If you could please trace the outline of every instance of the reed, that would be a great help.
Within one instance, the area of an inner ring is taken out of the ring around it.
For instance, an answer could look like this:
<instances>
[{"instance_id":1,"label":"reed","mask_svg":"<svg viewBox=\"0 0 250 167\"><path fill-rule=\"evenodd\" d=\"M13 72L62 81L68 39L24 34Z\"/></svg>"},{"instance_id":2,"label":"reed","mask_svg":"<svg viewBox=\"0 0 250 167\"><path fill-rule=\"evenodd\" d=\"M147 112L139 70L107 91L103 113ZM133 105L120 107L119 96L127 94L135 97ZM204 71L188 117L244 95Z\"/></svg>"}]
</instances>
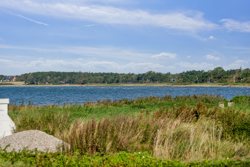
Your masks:
<instances>
[{"instance_id":1,"label":"reed","mask_svg":"<svg viewBox=\"0 0 250 167\"><path fill-rule=\"evenodd\" d=\"M107 118L100 121L91 120L86 122L78 121L71 125L70 131L65 131L64 135L62 138L71 145L71 151L74 152L77 150L84 154L90 154L103 153L101 154L113 153L123 151L131 152L142 151L146 151L159 158L175 160L192 161L211 159L241 158L250 156L250 151L249 143L245 145L244 141L234 142L228 138L226 139L221 136L224 132L223 127L214 120L199 119L198 121L188 120L190 121L184 121L180 118L172 119L167 116L163 117L156 117L141 115L136 117L120 117L109 119Z\"/></svg>"},{"instance_id":2,"label":"reed","mask_svg":"<svg viewBox=\"0 0 250 167\"><path fill-rule=\"evenodd\" d=\"M69 113L65 112L55 112L48 110L42 110L35 108L31 108L27 107L26 109L22 110L16 110L11 113L13 118L16 125L16 131L30 130L32 129L41 130L47 133L54 135L61 132L69 127L71 122L69 117Z\"/></svg>"},{"instance_id":3,"label":"reed","mask_svg":"<svg viewBox=\"0 0 250 167\"><path fill-rule=\"evenodd\" d=\"M243 109L238 110L239 105L236 101L233 107L218 108L218 104L225 100L219 97L203 96L171 97L168 96L160 98L156 97L151 97L133 100L107 101L103 101L95 103L89 103L82 105L46 106L11 106L10 113L17 126L17 131L32 129L39 129L62 139L69 143L71 146L68 152L73 154L76 152L93 155L98 154L104 155L123 151L128 152L147 152L155 157L163 159L187 161L187 162L204 160L241 159L239 160L250 158L250 113ZM239 104L244 105L249 102L246 100Z\"/></svg>"}]
</instances>

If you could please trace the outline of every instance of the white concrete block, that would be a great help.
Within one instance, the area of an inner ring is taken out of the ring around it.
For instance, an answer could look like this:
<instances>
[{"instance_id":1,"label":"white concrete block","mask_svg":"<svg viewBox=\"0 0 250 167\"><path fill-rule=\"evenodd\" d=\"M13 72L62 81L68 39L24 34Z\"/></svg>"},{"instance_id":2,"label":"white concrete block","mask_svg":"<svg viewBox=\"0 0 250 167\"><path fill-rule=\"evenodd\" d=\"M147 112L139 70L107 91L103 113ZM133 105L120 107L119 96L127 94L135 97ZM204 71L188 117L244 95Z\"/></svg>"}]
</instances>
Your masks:
<instances>
[{"instance_id":1,"label":"white concrete block","mask_svg":"<svg viewBox=\"0 0 250 167\"><path fill-rule=\"evenodd\" d=\"M0 99L0 113L3 113L8 114L8 109L9 99Z\"/></svg>"},{"instance_id":2,"label":"white concrete block","mask_svg":"<svg viewBox=\"0 0 250 167\"><path fill-rule=\"evenodd\" d=\"M7 98L3 99L0 99L0 104L9 104L9 99Z\"/></svg>"},{"instance_id":3,"label":"white concrete block","mask_svg":"<svg viewBox=\"0 0 250 167\"><path fill-rule=\"evenodd\" d=\"M0 114L0 139L6 136L12 135L15 129L15 125L14 123L8 115L1 113Z\"/></svg>"},{"instance_id":4,"label":"white concrete block","mask_svg":"<svg viewBox=\"0 0 250 167\"><path fill-rule=\"evenodd\" d=\"M11 119L8 114L8 109L9 99L0 99L0 139L6 136L13 134L14 128L15 130L15 125L13 121Z\"/></svg>"}]
</instances>

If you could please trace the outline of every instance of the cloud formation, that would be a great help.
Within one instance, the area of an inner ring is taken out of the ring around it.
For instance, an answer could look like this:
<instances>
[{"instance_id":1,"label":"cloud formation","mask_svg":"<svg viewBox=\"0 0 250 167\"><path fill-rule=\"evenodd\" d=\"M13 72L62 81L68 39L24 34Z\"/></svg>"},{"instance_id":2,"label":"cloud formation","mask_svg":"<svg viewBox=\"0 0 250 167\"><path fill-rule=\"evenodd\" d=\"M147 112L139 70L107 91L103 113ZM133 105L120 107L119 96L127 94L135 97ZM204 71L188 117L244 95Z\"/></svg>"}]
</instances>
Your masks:
<instances>
[{"instance_id":1,"label":"cloud formation","mask_svg":"<svg viewBox=\"0 0 250 167\"><path fill-rule=\"evenodd\" d=\"M204 62L190 62L182 61L184 62L180 62L176 64L179 67L177 68L188 70L205 70L212 69L216 66L215 65L210 63Z\"/></svg>"},{"instance_id":2,"label":"cloud formation","mask_svg":"<svg viewBox=\"0 0 250 167\"><path fill-rule=\"evenodd\" d=\"M221 21L224 27L230 31L234 31L245 32L249 33L250 31L250 21L242 22L236 20L230 19L222 19Z\"/></svg>"},{"instance_id":3,"label":"cloud formation","mask_svg":"<svg viewBox=\"0 0 250 167\"><path fill-rule=\"evenodd\" d=\"M217 61L220 60L220 57L216 56L217 55L208 54L205 56L207 60Z\"/></svg>"},{"instance_id":4,"label":"cloud formation","mask_svg":"<svg viewBox=\"0 0 250 167\"><path fill-rule=\"evenodd\" d=\"M249 61L244 60L240 59L238 59L234 61L225 67L227 68L225 69L233 69L244 68L249 67Z\"/></svg>"},{"instance_id":5,"label":"cloud formation","mask_svg":"<svg viewBox=\"0 0 250 167\"><path fill-rule=\"evenodd\" d=\"M100 60L92 61L94 60L86 60L81 58L75 59L65 59L45 58L25 59L21 61L20 60L8 58L6 59L2 58L4 59L0 59L1 67L0 65L0 70L6 69L4 70L7 74L13 74L13 73L13 71L18 71L19 74L27 72L36 71L72 71L95 72L118 72L122 73L126 72L127 73L132 72L134 73L152 71L164 71L165 67L165 66L157 63L151 62L153 63L147 62L139 62L119 63L114 61ZM18 74L16 72L14 74Z\"/></svg>"},{"instance_id":6,"label":"cloud formation","mask_svg":"<svg viewBox=\"0 0 250 167\"><path fill-rule=\"evenodd\" d=\"M0 43L0 49L16 51L18 53L24 51L28 53L30 53L34 52L38 56L42 53L46 53L46 55L60 55L65 54L69 56L65 56L67 57L71 57L69 55L74 56L87 57L97 58L116 59L127 61L131 60L135 61L149 58L153 55L157 55L159 54L151 53L147 53L145 52L126 49L111 47L100 47L80 46L75 46L55 47L57 46L44 48L36 47L21 46L7 45L1 45Z\"/></svg>"},{"instance_id":7,"label":"cloud formation","mask_svg":"<svg viewBox=\"0 0 250 167\"><path fill-rule=\"evenodd\" d=\"M235 19L218 19L210 9L206 10L206 16L201 12L196 12L189 10L176 10L184 2L176 3L177 7L170 10L171 6L167 7L159 7L159 2L150 2L127 0L109 0L105 1L99 0L0 0L1 15L4 21L0 29L4 32L0 38L0 72L5 73L12 70L18 72L55 70L60 71L91 71L95 72L99 71L114 72L145 72L150 70L164 72L178 72L197 69L204 70L211 69L217 66L230 67L238 67L242 64L249 68L249 63L244 62L249 56L249 43L250 21L238 21L237 18L249 18L240 14L234 15ZM30 24L23 24L27 21L38 26L33 26ZM165 0L161 0L160 4L164 4ZM204 10L204 8L197 8L197 10ZM6 43L9 45L1 45L1 43ZM24 20L17 20L18 17ZM138 3L135 5L130 5L134 3ZM45 28L40 26L49 26Z\"/></svg>"},{"instance_id":8,"label":"cloud formation","mask_svg":"<svg viewBox=\"0 0 250 167\"><path fill-rule=\"evenodd\" d=\"M58 1L54 2L29 0L1 0L0 6L10 9L17 10L34 14L45 15L62 18L68 18L82 20L90 21L98 23L121 25L135 25L160 27L170 29L185 31L193 31L210 30L216 28L217 25L211 22L206 20L200 12L183 12L157 13L151 13L144 10L130 10L109 6L93 5L85 4L77 5L73 3L67 3Z\"/></svg>"},{"instance_id":9,"label":"cloud formation","mask_svg":"<svg viewBox=\"0 0 250 167\"><path fill-rule=\"evenodd\" d=\"M158 60L165 59L175 59L177 55L175 53L161 52L161 53L153 55L154 56L150 56L154 59L158 59L156 60L160 59Z\"/></svg>"},{"instance_id":10,"label":"cloud formation","mask_svg":"<svg viewBox=\"0 0 250 167\"><path fill-rule=\"evenodd\" d=\"M218 66L222 66L226 69L232 69L242 67L248 67L250 62L243 59L231 60L222 60L218 55L209 54L198 60L189 58L183 59L183 56L178 54L164 51L159 53L148 52L148 53L142 51L130 50L120 48L102 47L71 46L65 47L39 48L28 47L22 46L0 45L0 49L3 51L0 55L0 70L4 74L17 74L34 71L73 71L96 72L114 72L127 73L131 72L136 73L140 73L149 71L168 72L179 72L191 70L210 70ZM4 52L11 49L12 54L5 55ZM37 56L29 56L34 54Z\"/></svg>"},{"instance_id":11,"label":"cloud formation","mask_svg":"<svg viewBox=\"0 0 250 167\"><path fill-rule=\"evenodd\" d=\"M11 14L15 16L30 22L35 24L44 26L48 26L48 24L34 19L24 16L20 14L18 14L11 12Z\"/></svg>"},{"instance_id":12,"label":"cloud formation","mask_svg":"<svg viewBox=\"0 0 250 167\"><path fill-rule=\"evenodd\" d=\"M215 36L211 35L208 37L208 40L215 40L216 39Z\"/></svg>"}]
</instances>

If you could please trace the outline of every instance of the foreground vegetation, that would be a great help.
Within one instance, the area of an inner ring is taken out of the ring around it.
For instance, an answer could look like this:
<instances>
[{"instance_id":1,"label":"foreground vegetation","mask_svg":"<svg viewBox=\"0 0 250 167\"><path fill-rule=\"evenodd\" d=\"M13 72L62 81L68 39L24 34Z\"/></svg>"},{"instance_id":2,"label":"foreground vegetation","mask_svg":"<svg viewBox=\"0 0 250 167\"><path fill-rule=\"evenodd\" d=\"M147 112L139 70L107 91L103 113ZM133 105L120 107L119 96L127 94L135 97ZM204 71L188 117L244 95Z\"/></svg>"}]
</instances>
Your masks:
<instances>
[{"instance_id":1,"label":"foreground vegetation","mask_svg":"<svg viewBox=\"0 0 250 167\"><path fill-rule=\"evenodd\" d=\"M114 154L106 155L97 155L93 156L85 155L81 155L76 152L74 154L50 153L42 153L26 152L26 151L19 153L7 153L3 151L0 151L0 167L12 167L16 166L21 167L26 166L24 167L35 166L39 167L48 166L58 166L62 167L73 166L89 166L100 167L100 166L104 167L108 166L109 167L122 167L133 166L156 167L212 167L210 166L217 167L227 167L231 166L244 167L250 167L250 160L244 160L246 161L238 160L230 160L226 159L224 160L188 162L173 161L156 159L156 158L147 153L143 153L139 152L135 153L128 153L122 152Z\"/></svg>"},{"instance_id":2,"label":"foreground vegetation","mask_svg":"<svg viewBox=\"0 0 250 167\"><path fill-rule=\"evenodd\" d=\"M65 150L64 154L44 154L40 153L32 154L26 152L22 153L6 153L0 152L0 161L6 161L6 163L24 163L40 166L35 163L58 164L62 166L69 164L88 165L98 166L104 164L103 166L136 166L137 163L143 166L186 166L194 165L192 166L227 166L249 166L250 154L250 96L236 97L231 101L235 104L229 107L226 100L220 97L208 96L171 97L167 96L161 98L151 97L133 100L105 101L94 103L87 103L83 105L45 106L10 106L10 114L17 126L17 131L21 131L31 129L38 129L46 132L64 140L71 145L70 150ZM217 106L224 104L225 108Z\"/></svg>"},{"instance_id":3,"label":"foreground vegetation","mask_svg":"<svg viewBox=\"0 0 250 167\"><path fill-rule=\"evenodd\" d=\"M204 83L209 84L213 83L218 84L245 84L250 83L250 69L241 69L227 70L227 71L220 67L214 69L209 71L191 71L183 72L178 74L164 73L160 73L151 71L146 73L140 74L135 74L131 73L127 74L111 73L98 73L76 72L39 72L23 74L15 77L11 77L0 75L0 81L12 80L18 81L25 82L25 84L37 85L52 84L56 85L61 84L133 84L152 83L177 84L200 84Z\"/></svg>"}]
</instances>

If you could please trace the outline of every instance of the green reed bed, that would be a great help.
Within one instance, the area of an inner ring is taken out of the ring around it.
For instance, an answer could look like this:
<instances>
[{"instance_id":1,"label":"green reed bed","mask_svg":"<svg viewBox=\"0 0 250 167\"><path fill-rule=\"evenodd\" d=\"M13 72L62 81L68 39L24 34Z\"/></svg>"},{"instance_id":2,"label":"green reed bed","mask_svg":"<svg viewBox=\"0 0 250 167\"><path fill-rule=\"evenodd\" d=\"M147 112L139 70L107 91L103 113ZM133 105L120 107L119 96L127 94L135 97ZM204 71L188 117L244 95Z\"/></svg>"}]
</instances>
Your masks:
<instances>
[{"instance_id":1,"label":"green reed bed","mask_svg":"<svg viewBox=\"0 0 250 167\"><path fill-rule=\"evenodd\" d=\"M47 112L50 114L58 113L59 114L63 114L68 113L71 121L79 118L84 119L99 119L105 117L110 117L118 115L124 115L135 114L142 111L154 111L160 108L170 108L184 106L195 106L199 103L203 103L205 105L209 107L217 107L219 102L225 100L220 97L210 96L180 96L175 98L169 97L171 96L167 96L162 98L156 97L141 98L134 100L129 100L127 99L115 101L105 100L107 101L101 101L94 103L91 102L80 105L68 105L58 106L54 105L46 106L34 106L30 105L26 106L10 106L10 114L14 119L22 115L29 114L27 115L36 114L43 114Z\"/></svg>"},{"instance_id":2,"label":"green reed bed","mask_svg":"<svg viewBox=\"0 0 250 167\"><path fill-rule=\"evenodd\" d=\"M143 98L134 100L106 101L81 105L47 106L10 106L10 114L17 126L17 131L32 129L36 129L41 130L60 138L71 144L71 149L66 151L63 155L55 155L55 159L65 156L63 161L73 161L72 155L79 154L79 158L93 157L93 161L96 159L100 160L111 155L119 159L122 154L126 155L128 159L124 159L130 163L130 157L136 156L131 159L136 159L138 152L146 152L150 159L164 164L165 160L169 160L179 166L190 164L199 166L201 164L206 165L216 161L219 164L227 163L238 164L249 163L250 153L250 122L249 101L250 97L236 97L233 99L234 105L230 107L220 108L218 104L227 101L221 97L207 96L186 96L173 98L168 96L160 98L155 97ZM126 166L124 161L115 165L108 161L106 166ZM23 154L17 154L17 158ZM136 162L132 160L130 165ZM199 161L203 163L191 163ZM141 162L141 166L147 166ZM176 163L176 162L180 161L184 163Z\"/></svg>"},{"instance_id":3,"label":"green reed bed","mask_svg":"<svg viewBox=\"0 0 250 167\"><path fill-rule=\"evenodd\" d=\"M92 119L99 120L103 118L108 118L116 116L120 116L125 115L125 116L132 115L130 116L136 115L147 112L151 113L160 110L172 109L175 110L182 107L194 107L198 104L201 103L209 107L217 107L219 102L224 100L220 97L202 96L178 97L174 98L167 96L162 98L154 97L142 98L134 100L128 100L126 99L112 102L107 100L94 103L88 103L81 105L70 105L58 106L54 105L48 106L34 106L30 105L26 106L10 106L10 115L16 124L18 132L19 131L30 129L37 129L45 131L48 133L53 134L57 131L61 131L68 128L71 123L78 119L85 120L90 120Z\"/></svg>"}]
</instances>

